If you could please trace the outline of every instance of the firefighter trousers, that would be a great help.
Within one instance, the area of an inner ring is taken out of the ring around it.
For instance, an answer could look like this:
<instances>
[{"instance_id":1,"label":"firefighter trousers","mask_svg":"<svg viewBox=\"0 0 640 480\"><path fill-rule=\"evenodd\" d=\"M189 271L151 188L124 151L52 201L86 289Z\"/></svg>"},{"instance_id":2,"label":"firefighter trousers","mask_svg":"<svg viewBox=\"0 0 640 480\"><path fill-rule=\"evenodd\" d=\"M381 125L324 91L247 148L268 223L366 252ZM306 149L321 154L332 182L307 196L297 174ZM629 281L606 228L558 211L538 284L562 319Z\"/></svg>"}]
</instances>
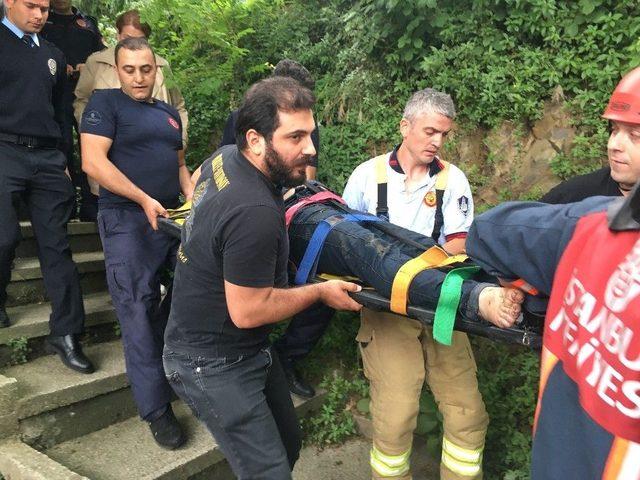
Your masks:
<instances>
[{"instance_id":1,"label":"firefighter trousers","mask_svg":"<svg viewBox=\"0 0 640 480\"><path fill-rule=\"evenodd\" d=\"M444 438L440 471L442 480L477 480L482 478L482 453L488 421L488 416L478 387L475 362L468 338L464 333L454 332L452 346L441 345L434 341L431 329L415 320L389 313L373 311L365 308L362 312L360 329L357 336L363 360L365 376L370 380L371 394L371 412L373 424L373 447L371 453L372 478L376 479L391 478L402 480L411 479L409 460L413 435L419 411L419 400L425 380L433 393L443 419Z\"/></svg>"}]
</instances>

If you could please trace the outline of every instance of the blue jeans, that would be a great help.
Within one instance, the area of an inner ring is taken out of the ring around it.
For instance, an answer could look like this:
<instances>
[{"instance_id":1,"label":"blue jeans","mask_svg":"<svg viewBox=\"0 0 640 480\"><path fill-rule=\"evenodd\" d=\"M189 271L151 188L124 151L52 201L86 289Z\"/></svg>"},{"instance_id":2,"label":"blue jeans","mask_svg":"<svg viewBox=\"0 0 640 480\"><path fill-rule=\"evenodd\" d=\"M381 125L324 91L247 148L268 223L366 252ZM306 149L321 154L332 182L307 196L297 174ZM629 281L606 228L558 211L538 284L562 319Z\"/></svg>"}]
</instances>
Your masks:
<instances>
[{"instance_id":1,"label":"blue jeans","mask_svg":"<svg viewBox=\"0 0 640 480\"><path fill-rule=\"evenodd\" d=\"M390 298L393 281L400 267L408 261L416 257L436 243L430 238L395 225L390 225L398 236L418 244L414 246L394 236L376 229L375 224L361 224L350 222L343 222L336 225L326 238L318 263L318 272L339 275L348 275L357 277L373 287L382 296ZM322 204L313 204L303 208L294 218L289 228L290 250L290 259L298 266L318 223L331 216L343 213L330 205ZM409 291L409 304L435 309L446 273L431 268L418 274L411 284ZM471 280L463 282L459 310L462 315L469 319L477 319L478 299L481 289L488 285Z\"/></svg>"},{"instance_id":2,"label":"blue jeans","mask_svg":"<svg viewBox=\"0 0 640 480\"><path fill-rule=\"evenodd\" d=\"M217 358L197 356L182 352L177 352L165 347L163 355L164 366L167 379L178 396L189 406L196 417L204 423L217 442L238 479L267 480L289 480L301 447L301 434L285 376L277 356L272 354L270 348L264 348L254 355Z\"/></svg>"}]
</instances>

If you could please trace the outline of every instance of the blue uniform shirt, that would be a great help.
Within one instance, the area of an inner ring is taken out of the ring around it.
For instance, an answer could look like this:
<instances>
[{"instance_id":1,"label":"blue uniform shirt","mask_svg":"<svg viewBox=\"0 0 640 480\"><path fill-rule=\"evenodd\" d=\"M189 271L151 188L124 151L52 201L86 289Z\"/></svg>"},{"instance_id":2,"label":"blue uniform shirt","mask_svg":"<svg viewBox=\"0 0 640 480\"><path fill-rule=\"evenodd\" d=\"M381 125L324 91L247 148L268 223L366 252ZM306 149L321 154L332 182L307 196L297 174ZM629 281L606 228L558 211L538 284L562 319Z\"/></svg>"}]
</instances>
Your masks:
<instances>
[{"instance_id":1,"label":"blue uniform shirt","mask_svg":"<svg viewBox=\"0 0 640 480\"><path fill-rule=\"evenodd\" d=\"M113 143L108 153L108 158L127 178L166 208L177 207L180 190L178 167L178 151L182 150L181 123L177 110L164 102L154 99L152 103L136 101L118 89L97 90L92 96L83 114L80 132L111 138ZM138 206L134 202L100 187L99 208L109 207Z\"/></svg>"}]
</instances>

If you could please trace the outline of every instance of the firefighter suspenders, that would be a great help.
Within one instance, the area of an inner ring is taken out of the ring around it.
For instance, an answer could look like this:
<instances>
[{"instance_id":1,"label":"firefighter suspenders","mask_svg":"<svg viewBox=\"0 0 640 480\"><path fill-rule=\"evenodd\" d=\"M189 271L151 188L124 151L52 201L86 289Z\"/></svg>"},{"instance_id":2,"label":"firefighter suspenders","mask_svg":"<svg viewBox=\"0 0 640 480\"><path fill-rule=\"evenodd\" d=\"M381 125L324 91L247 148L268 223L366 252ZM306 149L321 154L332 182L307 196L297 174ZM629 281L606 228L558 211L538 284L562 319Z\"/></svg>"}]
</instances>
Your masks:
<instances>
[{"instance_id":1,"label":"firefighter suspenders","mask_svg":"<svg viewBox=\"0 0 640 480\"><path fill-rule=\"evenodd\" d=\"M376 216L389 221L388 206L388 177L387 172L388 154L378 156L374 159L377 189L377 197ZM448 162L434 159L434 161L438 161L444 166L437 174L435 186L436 208L433 231L430 237L436 242L438 242L444 223L443 208L443 200L448 181L450 166ZM430 189L425 195L425 204L427 197L432 193Z\"/></svg>"}]
</instances>

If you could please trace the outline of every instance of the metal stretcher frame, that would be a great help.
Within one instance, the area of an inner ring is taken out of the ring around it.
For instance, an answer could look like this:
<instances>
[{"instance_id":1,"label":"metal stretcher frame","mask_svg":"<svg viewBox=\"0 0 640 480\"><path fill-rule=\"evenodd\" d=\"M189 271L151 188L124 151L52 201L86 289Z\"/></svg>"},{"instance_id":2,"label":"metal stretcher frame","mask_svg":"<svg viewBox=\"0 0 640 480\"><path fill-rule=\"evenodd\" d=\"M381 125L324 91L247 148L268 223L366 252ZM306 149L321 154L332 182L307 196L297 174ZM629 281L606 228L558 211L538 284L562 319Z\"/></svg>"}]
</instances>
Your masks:
<instances>
[{"instance_id":1,"label":"metal stretcher frame","mask_svg":"<svg viewBox=\"0 0 640 480\"><path fill-rule=\"evenodd\" d=\"M473 321L465 319L458 315L455 321L454 329L470 334L487 338L493 341L498 341L509 344L523 345L535 349L540 349L542 345L542 337L538 332L515 325L509 328L502 329L484 321ZM374 290L366 288L359 292L351 293L352 298L367 308L378 311L391 312L390 305L390 300L382 296ZM407 317L417 320L428 326L433 326L436 311L427 308L409 305L407 309ZM159 217L158 222L160 230L179 239L181 238L181 225L173 220ZM317 276L310 281L320 282L325 280Z\"/></svg>"}]
</instances>

